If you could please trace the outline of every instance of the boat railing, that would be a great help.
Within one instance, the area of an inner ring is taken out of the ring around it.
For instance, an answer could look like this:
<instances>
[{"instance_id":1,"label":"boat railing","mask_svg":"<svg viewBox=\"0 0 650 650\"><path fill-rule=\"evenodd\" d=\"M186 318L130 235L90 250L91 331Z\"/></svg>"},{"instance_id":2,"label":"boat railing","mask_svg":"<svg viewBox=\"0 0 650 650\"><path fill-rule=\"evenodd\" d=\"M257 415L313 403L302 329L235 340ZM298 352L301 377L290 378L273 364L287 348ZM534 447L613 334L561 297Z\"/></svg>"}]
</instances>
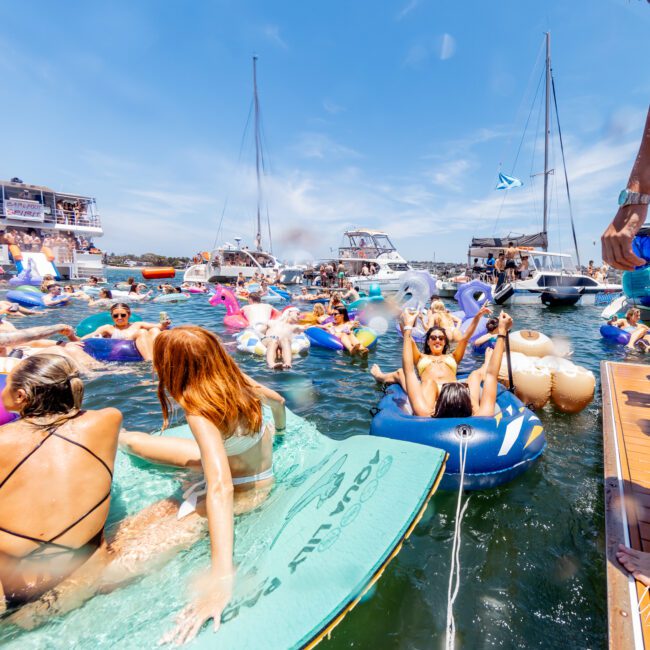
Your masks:
<instances>
[{"instance_id":1,"label":"boat railing","mask_svg":"<svg viewBox=\"0 0 650 650\"><path fill-rule=\"evenodd\" d=\"M100 216L76 211L58 209L53 210L46 206L44 211L42 224L53 224L71 226L101 228L101 221ZM4 202L0 201L0 218L9 218L14 220L18 219L13 215L8 215L5 210ZM33 221L33 227L38 227L39 221Z\"/></svg>"}]
</instances>

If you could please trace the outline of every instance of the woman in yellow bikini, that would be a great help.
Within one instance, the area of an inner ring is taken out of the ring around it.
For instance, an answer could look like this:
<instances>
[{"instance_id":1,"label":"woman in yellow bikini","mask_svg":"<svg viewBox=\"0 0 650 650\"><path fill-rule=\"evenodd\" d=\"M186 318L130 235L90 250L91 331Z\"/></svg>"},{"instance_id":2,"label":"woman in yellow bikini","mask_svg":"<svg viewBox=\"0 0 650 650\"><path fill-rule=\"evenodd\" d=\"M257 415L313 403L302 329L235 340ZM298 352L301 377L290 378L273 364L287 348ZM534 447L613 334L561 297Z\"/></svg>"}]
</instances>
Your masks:
<instances>
[{"instance_id":1,"label":"woman in yellow bikini","mask_svg":"<svg viewBox=\"0 0 650 650\"><path fill-rule=\"evenodd\" d=\"M427 330L421 353L413 342L413 361L417 369L422 385L423 393L432 397L431 409L433 410L439 390L445 383L456 382L458 365L463 357L470 339L475 332L481 318L491 312L487 307L483 307L476 315L459 341L454 351L450 353L450 342L445 329L437 326ZM399 383L406 392L406 385L405 376L402 368L388 373L383 373L376 363L371 369L371 373L378 382L388 384ZM417 318L417 314L406 313L402 316L406 327L412 328L414 323Z\"/></svg>"}]
</instances>

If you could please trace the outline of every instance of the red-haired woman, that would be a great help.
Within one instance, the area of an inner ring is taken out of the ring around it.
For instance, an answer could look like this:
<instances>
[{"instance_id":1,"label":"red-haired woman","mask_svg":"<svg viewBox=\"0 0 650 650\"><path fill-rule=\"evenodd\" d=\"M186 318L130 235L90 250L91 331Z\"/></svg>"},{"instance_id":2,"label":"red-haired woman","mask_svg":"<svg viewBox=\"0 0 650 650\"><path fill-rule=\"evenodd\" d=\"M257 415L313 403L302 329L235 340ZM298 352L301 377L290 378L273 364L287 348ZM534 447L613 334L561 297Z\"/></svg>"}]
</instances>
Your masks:
<instances>
[{"instance_id":1,"label":"red-haired woman","mask_svg":"<svg viewBox=\"0 0 650 650\"><path fill-rule=\"evenodd\" d=\"M162 409L164 427L169 422L170 396L182 407L194 439L152 436L135 432L123 432L120 443L132 453L157 463L202 470L204 478L185 492L182 505L175 503L168 509L180 520L197 511L206 515L211 542L212 567L203 588L192 603L180 615L177 628L167 638L182 643L195 636L205 621L212 618L218 628L222 611L230 600L234 575L233 558L233 514L254 508L266 497L273 483L272 450L274 432L285 428L284 399L273 391L255 382L241 371L213 333L195 326L185 326L161 332L154 343L153 366L159 380L158 395ZM272 409L275 426L262 422L262 403Z\"/></svg>"}]
</instances>

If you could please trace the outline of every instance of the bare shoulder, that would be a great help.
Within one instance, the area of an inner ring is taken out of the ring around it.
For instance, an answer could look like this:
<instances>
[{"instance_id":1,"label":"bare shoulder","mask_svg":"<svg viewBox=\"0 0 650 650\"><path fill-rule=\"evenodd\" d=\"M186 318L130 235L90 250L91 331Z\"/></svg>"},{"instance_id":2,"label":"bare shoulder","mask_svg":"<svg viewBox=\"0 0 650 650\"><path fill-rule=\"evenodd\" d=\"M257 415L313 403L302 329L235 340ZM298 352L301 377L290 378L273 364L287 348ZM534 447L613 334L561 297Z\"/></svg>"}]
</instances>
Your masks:
<instances>
[{"instance_id":1,"label":"bare shoulder","mask_svg":"<svg viewBox=\"0 0 650 650\"><path fill-rule=\"evenodd\" d=\"M112 407L102 409L85 411L82 416L85 421L94 425L101 424L112 428L113 427L119 428L121 426L123 417L121 411Z\"/></svg>"}]
</instances>

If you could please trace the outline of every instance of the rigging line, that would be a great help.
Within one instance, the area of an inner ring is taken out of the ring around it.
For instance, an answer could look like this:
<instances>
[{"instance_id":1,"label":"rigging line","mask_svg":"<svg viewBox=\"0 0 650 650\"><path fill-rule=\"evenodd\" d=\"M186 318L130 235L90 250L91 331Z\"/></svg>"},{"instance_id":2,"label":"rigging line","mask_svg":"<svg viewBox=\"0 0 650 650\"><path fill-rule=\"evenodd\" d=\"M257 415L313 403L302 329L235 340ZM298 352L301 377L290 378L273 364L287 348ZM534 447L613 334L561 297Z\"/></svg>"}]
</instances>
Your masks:
<instances>
[{"instance_id":1,"label":"rigging line","mask_svg":"<svg viewBox=\"0 0 650 650\"><path fill-rule=\"evenodd\" d=\"M514 174L518 160L523 144L529 124L537 99L543 78L544 78L544 71L541 72L537 86L524 127L521 139L520 140L514 161L511 168L511 173ZM493 234L495 233L499 222L504 205L508 195L508 190L505 190L503 199L497 215L495 226L493 230ZM538 58L535 64L535 68L537 67L539 60L539 53Z\"/></svg>"},{"instance_id":2,"label":"rigging line","mask_svg":"<svg viewBox=\"0 0 650 650\"><path fill-rule=\"evenodd\" d=\"M511 174L515 171L521 150L528 127L535 105L544 74L544 70L542 70L535 91L526 120L519 144L515 158L511 168ZM528 78L528 82L526 85L526 91L523 96L517 112L517 117L515 121L516 125L519 121L519 115L523 108L524 101L529 93L530 86L536 69L539 64L540 55L543 50L544 41L542 41L542 45L537 53L537 58ZM492 234L496 233L503 208L508 197L508 190L504 190L504 193L494 226ZM507 147L509 147L512 139L512 136L508 138ZM499 170L503 164L499 162Z\"/></svg>"},{"instance_id":3,"label":"rigging line","mask_svg":"<svg viewBox=\"0 0 650 650\"><path fill-rule=\"evenodd\" d=\"M215 249L220 238L220 235L225 214L228 202L227 196L224 201L224 205L222 211L217 232L214 243L212 248Z\"/></svg>"},{"instance_id":4,"label":"rigging line","mask_svg":"<svg viewBox=\"0 0 650 650\"><path fill-rule=\"evenodd\" d=\"M574 244L576 253L576 259L578 268L581 268L581 264L578 247L574 221L568 179L563 143L558 110L554 79L551 70L551 84L558 130L565 180L570 218L572 234Z\"/></svg>"}]
</instances>

